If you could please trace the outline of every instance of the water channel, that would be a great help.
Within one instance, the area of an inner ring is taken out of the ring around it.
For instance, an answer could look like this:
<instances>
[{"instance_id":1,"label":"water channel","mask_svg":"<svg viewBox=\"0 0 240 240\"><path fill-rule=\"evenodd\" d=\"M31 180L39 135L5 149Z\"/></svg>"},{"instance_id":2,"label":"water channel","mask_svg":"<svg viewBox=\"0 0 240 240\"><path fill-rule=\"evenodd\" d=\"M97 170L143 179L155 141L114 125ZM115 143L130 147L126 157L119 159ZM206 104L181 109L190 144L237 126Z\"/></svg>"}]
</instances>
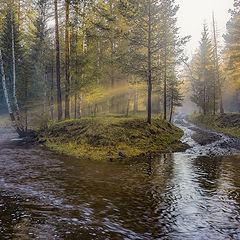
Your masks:
<instances>
[{"instance_id":1,"label":"water channel","mask_svg":"<svg viewBox=\"0 0 240 240\"><path fill-rule=\"evenodd\" d=\"M10 129L4 128L0 129L0 240L11 239L17 240L34 239L60 240L99 239L135 239L140 239L213 240L240 239L240 154L233 154L232 149L227 149L228 154L219 147L219 155L210 157L206 149L210 149L214 146L199 146L191 137L194 131L190 129L190 123L180 121L176 124L186 132L182 140L188 142L191 148L183 153L164 154L153 159L148 158L137 161L129 161L125 160L110 162L106 159L101 162L86 161L58 155L36 146L25 145L17 141L12 141L17 135Z\"/></svg>"}]
</instances>

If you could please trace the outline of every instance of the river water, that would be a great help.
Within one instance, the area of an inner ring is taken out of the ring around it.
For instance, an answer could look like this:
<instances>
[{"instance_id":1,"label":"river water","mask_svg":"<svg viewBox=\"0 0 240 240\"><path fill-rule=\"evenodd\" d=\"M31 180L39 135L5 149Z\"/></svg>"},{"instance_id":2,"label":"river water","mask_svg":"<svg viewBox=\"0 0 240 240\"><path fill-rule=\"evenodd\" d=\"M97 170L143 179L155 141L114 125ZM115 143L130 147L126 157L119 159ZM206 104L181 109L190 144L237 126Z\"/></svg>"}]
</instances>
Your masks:
<instances>
[{"instance_id":1,"label":"river water","mask_svg":"<svg viewBox=\"0 0 240 240\"><path fill-rule=\"evenodd\" d=\"M177 123L185 132L184 141L188 142L193 147L184 153L163 154L159 157L131 162L126 161L118 161L110 162L106 160L99 162L87 161L57 155L47 150L34 146L26 146L17 141L10 141L17 136L9 129L0 129L0 239L17 239L21 240L30 239L62 240L97 239L171 239L192 240L217 239L240 239L240 155L227 154L229 156L208 157L207 147L200 146L191 139L192 130L185 124Z\"/></svg>"}]
</instances>

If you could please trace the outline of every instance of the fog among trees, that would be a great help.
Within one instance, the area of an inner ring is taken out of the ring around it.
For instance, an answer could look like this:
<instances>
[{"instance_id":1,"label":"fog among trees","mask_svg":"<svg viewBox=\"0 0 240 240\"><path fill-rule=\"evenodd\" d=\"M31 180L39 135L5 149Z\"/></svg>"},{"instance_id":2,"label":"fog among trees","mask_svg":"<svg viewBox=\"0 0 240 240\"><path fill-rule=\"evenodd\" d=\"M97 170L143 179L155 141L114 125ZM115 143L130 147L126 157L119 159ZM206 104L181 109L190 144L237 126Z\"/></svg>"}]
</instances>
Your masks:
<instances>
[{"instance_id":1,"label":"fog among trees","mask_svg":"<svg viewBox=\"0 0 240 240\"><path fill-rule=\"evenodd\" d=\"M240 1L235 0L229 21L227 25L227 33L223 36L225 41L224 46L219 44L220 38L214 16L211 25L203 24L202 36L199 40L199 47L190 58L184 55L184 49L191 36L180 37L177 21L177 14L179 7L174 0L166 0L130 1L120 0L100 1L15 0L7 1L1 0L0 11L0 48L2 53L1 70L3 83L0 92L0 102L1 112L7 112L7 106L13 121L22 129L26 129L37 121L43 124L49 120L60 120L73 118L107 116L117 115L122 116L127 116L135 114L145 114L147 122L151 123L152 114L157 114L162 118L171 121L174 113L187 95L203 114L211 114L240 111L239 53L239 46L240 36L238 32L240 21Z\"/></svg>"}]
</instances>

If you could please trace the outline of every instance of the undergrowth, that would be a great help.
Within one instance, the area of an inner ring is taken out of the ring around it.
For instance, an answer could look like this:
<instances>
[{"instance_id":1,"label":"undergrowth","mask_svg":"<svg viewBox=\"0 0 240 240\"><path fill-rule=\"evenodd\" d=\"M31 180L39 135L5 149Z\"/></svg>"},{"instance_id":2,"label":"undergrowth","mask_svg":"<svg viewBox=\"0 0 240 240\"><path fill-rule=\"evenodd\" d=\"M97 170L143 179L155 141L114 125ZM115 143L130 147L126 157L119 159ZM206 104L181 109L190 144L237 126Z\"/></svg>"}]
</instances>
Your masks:
<instances>
[{"instance_id":1,"label":"undergrowth","mask_svg":"<svg viewBox=\"0 0 240 240\"><path fill-rule=\"evenodd\" d=\"M178 141L184 133L181 130L170 123L159 119L154 119L151 125L146 123L145 119L139 118L113 118L86 118L78 120L69 120L51 124L49 128L40 134L42 140L46 140L46 146L55 151L69 155L86 158L95 159L117 158L119 152L124 152L128 158L152 152L167 152L176 150L184 147L185 145Z\"/></svg>"},{"instance_id":2,"label":"undergrowth","mask_svg":"<svg viewBox=\"0 0 240 240\"><path fill-rule=\"evenodd\" d=\"M195 114L194 114L189 117L190 121L191 121L199 125L206 127L215 131L224 133L234 137L240 137L240 114L228 113L226 114L207 115Z\"/></svg>"}]
</instances>

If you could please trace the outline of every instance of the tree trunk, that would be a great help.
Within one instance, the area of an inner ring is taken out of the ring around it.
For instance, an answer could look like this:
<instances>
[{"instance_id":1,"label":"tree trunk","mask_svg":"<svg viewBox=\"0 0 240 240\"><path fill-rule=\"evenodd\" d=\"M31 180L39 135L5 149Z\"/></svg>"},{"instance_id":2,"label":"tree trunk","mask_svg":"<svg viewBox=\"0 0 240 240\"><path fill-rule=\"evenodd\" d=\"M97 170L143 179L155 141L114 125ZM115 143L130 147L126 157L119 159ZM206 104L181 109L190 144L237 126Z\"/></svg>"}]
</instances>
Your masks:
<instances>
[{"instance_id":1,"label":"tree trunk","mask_svg":"<svg viewBox=\"0 0 240 240\"><path fill-rule=\"evenodd\" d=\"M80 92L78 95L78 118L81 118L82 116L82 95Z\"/></svg>"},{"instance_id":2,"label":"tree trunk","mask_svg":"<svg viewBox=\"0 0 240 240\"><path fill-rule=\"evenodd\" d=\"M207 91L206 86L206 65L204 61L204 80L203 85L204 83L203 90L203 95L204 93L203 100L203 114L206 115L207 111L207 94L206 89Z\"/></svg>"},{"instance_id":3,"label":"tree trunk","mask_svg":"<svg viewBox=\"0 0 240 240\"><path fill-rule=\"evenodd\" d=\"M164 60L164 120L168 119L167 118L167 55L166 38L165 40L165 45L164 49L165 47Z\"/></svg>"},{"instance_id":4,"label":"tree trunk","mask_svg":"<svg viewBox=\"0 0 240 240\"><path fill-rule=\"evenodd\" d=\"M46 113L47 111L47 101L48 103L47 98L47 71L45 68L44 77L44 92L43 107L43 113Z\"/></svg>"},{"instance_id":5,"label":"tree trunk","mask_svg":"<svg viewBox=\"0 0 240 240\"><path fill-rule=\"evenodd\" d=\"M137 113L138 111L138 90L136 86L135 90L134 99L134 113Z\"/></svg>"},{"instance_id":6,"label":"tree trunk","mask_svg":"<svg viewBox=\"0 0 240 240\"><path fill-rule=\"evenodd\" d=\"M214 38L215 52L215 56L216 60L215 63L217 78L218 86L219 90L220 106L219 104L220 109L220 113L223 114L224 112L223 101L222 96L222 92L220 78L219 68L218 53L218 47L217 43L216 30L214 14L213 15L213 26Z\"/></svg>"},{"instance_id":7,"label":"tree trunk","mask_svg":"<svg viewBox=\"0 0 240 240\"><path fill-rule=\"evenodd\" d=\"M18 31L20 31L20 25L21 15L20 17L21 11L21 0L19 0L18 3L18 12L17 16L18 22Z\"/></svg>"},{"instance_id":8,"label":"tree trunk","mask_svg":"<svg viewBox=\"0 0 240 240\"><path fill-rule=\"evenodd\" d=\"M66 14L65 25L66 23L65 30L65 60L66 74L65 91L66 91L65 96L65 119L70 119L70 106L69 102L70 86L70 50L69 31L69 0L65 0L65 10Z\"/></svg>"},{"instance_id":9,"label":"tree trunk","mask_svg":"<svg viewBox=\"0 0 240 240\"><path fill-rule=\"evenodd\" d=\"M26 106L25 108L25 130L27 133L28 129L28 110Z\"/></svg>"},{"instance_id":10,"label":"tree trunk","mask_svg":"<svg viewBox=\"0 0 240 240\"><path fill-rule=\"evenodd\" d=\"M204 97L203 102L204 100L203 107L203 114L206 115L206 84L204 79L204 88L203 93L204 91Z\"/></svg>"},{"instance_id":11,"label":"tree trunk","mask_svg":"<svg viewBox=\"0 0 240 240\"><path fill-rule=\"evenodd\" d=\"M152 74L151 57L151 34L152 28L151 30L152 25L151 12L151 2L152 1L148 0L148 110L148 116L147 121L150 125L151 123L151 110L152 112L151 106L152 108L151 104L152 86Z\"/></svg>"},{"instance_id":12,"label":"tree trunk","mask_svg":"<svg viewBox=\"0 0 240 240\"><path fill-rule=\"evenodd\" d=\"M114 39L110 31L110 38L111 54L111 61L110 59L111 63L110 62L111 66L111 71L110 69L111 73L110 72L111 76L111 87L113 88L115 83L114 74L114 65L113 67L114 62L113 58L114 50L114 44L113 39ZM110 12L112 18L113 15L113 1L110 0L109 2L110 6ZM110 23L111 25L111 22Z\"/></svg>"},{"instance_id":13,"label":"tree trunk","mask_svg":"<svg viewBox=\"0 0 240 240\"><path fill-rule=\"evenodd\" d=\"M126 115L124 116L128 117L129 116L129 112L131 97L131 93L129 90L127 104Z\"/></svg>"},{"instance_id":14,"label":"tree trunk","mask_svg":"<svg viewBox=\"0 0 240 240\"><path fill-rule=\"evenodd\" d=\"M61 90L61 86L60 69L60 56L59 39L59 34L58 17L58 7L57 0L54 0L55 8L55 26L56 44L56 66L57 84L57 96L58 114L58 119L59 121L62 120L62 103Z\"/></svg>"},{"instance_id":15,"label":"tree trunk","mask_svg":"<svg viewBox=\"0 0 240 240\"><path fill-rule=\"evenodd\" d=\"M77 94L75 91L74 98L74 119L78 118L77 117Z\"/></svg>"},{"instance_id":16,"label":"tree trunk","mask_svg":"<svg viewBox=\"0 0 240 240\"><path fill-rule=\"evenodd\" d=\"M94 105L93 116L96 117L97 115L98 105L95 103Z\"/></svg>"},{"instance_id":17,"label":"tree trunk","mask_svg":"<svg viewBox=\"0 0 240 240\"><path fill-rule=\"evenodd\" d=\"M172 93L170 105L170 116L169 121L171 122L172 121L173 109L173 91L172 89Z\"/></svg>"},{"instance_id":18,"label":"tree trunk","mask_svg":"<svg viewBox=\"0 0 240 240\"><path fill-rule=\"evenodd\" d=\"M14 103L16 110L17 121L21 122L20 111L16 95L16 68L15 51L15 47L14 28L13 23L14 25L13 14L13 10L12 8L11 15L11 29L12 45L12 63L13 85L13 95Z\"/></svg>"},{"instance_id":19,"label":"tree trunk","mask_svg":"<svg viewBox=\"0 0 240 240\"><path fill-rule=\"evenodd\" d=\"M216 82L214 77L214 79L213 86L214 84L213 89L213 115L216 115Z\"/></svg>"},{"instance_id":20,"label":"tree trunk","mask_svg":"<svg viewBox=\"0 0 240 240\"><path fill-rule=\"evenodd\" d=\"M20 137L23 133L24 129L22 129L20 125L19 127L18 125L15 118L11 105L8 94L6 80L4 69L2 57L2 53L0 49L0 69L2 80L2 85L4 93L5 100L7 104L9 115L14 127L19 135Z\"/></svg>"},{"instance_id":21,"label":"tree trunk","mask_svg":"<svg viewBox=\"0 0 240 240\"><path fill-rule=\"evenodd\" d=\"M53 58L52 56L52 60L51 73L51 88L50 95L51 93L50 99L50 103L51 105L50 110L51 120L55 119L54 118L54 98L53 94L54 86L54 79L53 81L54 77L54 70L53 66L54 66L53 62Z\"/></svg>"},{"instance_id":22,"label":"tree trunk","mask_svg":"<svg viewBox=\"0 0 240 240\"><path fill-rule=\"evenodd\" d=\"M221 86L219 90L220 98L220 113L223 114L224 114L225 111L224 110L223 102L222 93Z\"/></svg>"},{"instance_id":23,"label":"tree trunk","mask_svg":"<svg viewBox=\"0 0 240 240\"><path fill-rule=\"evenodd\" d=\"M74 83L75 87L74 100L74 117L76 120L77 116L77 106L78 94L77 90L78 84L78 54L77 49L78 37L77 33L78 34L76 30L76 37L75 42L76 40L75 45L76 43L75 54L75 78Z\"/></svg>"}]
</instances>

